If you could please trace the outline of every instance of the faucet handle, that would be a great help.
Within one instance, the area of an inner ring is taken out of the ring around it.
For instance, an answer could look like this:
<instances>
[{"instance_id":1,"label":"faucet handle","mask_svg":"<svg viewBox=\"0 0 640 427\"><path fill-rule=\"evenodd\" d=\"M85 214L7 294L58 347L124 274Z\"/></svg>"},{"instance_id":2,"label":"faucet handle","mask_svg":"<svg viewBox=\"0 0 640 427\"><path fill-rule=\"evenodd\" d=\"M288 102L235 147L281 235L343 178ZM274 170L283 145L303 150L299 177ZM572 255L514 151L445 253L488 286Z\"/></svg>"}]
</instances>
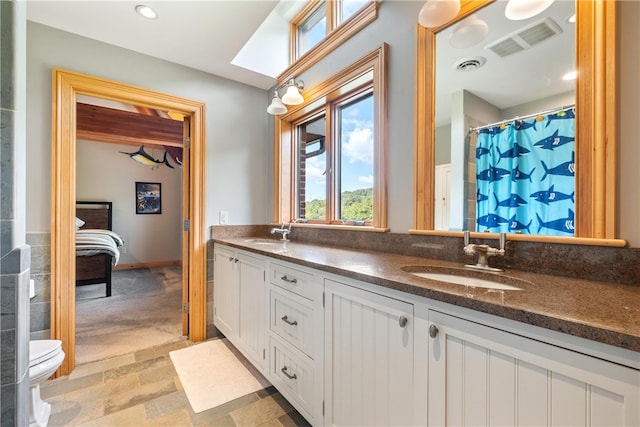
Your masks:
<instances>
[{"instance_id":1,"label":"faucet handle","mask_svg":"<svg viewBox=\"0 0 640 427\"><path fill-rule=\"evenodd\" d=\"M506 243L506 234L505 232L501 232L499 235L499 246L500 250L504 251Z\"/></svg>"},{"instance_id":2,"label":"faucet handle","mask_svg":"<svg viewBox=\"0 0 640 427\"><path fill-rule=\"evenodd\" d=\"M468 246L470 242L470 231L464 231L464 246Z\"/></svg>"}]
</instances>

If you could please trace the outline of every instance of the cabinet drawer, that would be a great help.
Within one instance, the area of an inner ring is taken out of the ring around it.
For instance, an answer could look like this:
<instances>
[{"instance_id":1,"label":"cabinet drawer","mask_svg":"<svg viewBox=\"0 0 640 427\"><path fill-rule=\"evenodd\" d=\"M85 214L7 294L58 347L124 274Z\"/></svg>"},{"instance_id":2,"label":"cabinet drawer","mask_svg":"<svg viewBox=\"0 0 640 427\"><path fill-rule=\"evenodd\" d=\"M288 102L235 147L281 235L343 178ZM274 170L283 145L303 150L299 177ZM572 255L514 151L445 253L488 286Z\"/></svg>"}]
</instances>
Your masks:
<instances>
[{"instance_id":1,"label":"cabinet drawer","mask_svg":"<svg viewBox=\"0 0 640 427\"><path fill-rule=\"evenodd\" d=\"M270 329L291 344L305 353L309 357L314 358L313 351L313 340L314 308L309 304L303 303L304 299L298 298L294 295L290 294L292 298L288 297L274 287L270 292Z\"/></svg>"},{"instance_id":2,"label":"cabinet drawer","mask_svg":"<svg viewBox=\"0 0 640 427\"><path fill-rule=\"evenodd\" d=\"M314 294L313 290L314 280L314 275L306 272L283 265L275 263L271 263L271 283L295 293L312 301L314 300Z\"/></svg>"},{"instance_id":3,"label":"cabinet drawer","mask_svg":"<svg viewBox=\"0 0 640 427\"><path fill-rule=\"evenodd\" d=\"M292 349L282 342L273 336L271 336L270 345L271 358L270 369L270 380L278 389L303 415L312 416L313 412L314 402L315 378L313 361L304 355Z\"/></svg>"}]
</instances>

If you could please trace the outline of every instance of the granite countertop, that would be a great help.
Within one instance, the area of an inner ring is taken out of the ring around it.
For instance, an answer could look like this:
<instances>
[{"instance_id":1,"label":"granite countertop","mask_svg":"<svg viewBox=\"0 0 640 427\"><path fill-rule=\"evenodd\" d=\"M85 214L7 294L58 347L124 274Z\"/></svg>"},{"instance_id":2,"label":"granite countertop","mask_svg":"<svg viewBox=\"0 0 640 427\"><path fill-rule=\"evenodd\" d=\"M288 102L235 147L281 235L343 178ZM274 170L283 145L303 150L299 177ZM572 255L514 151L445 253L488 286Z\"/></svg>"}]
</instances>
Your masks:
<instances>
[{"instance_id":1,"label":"granite countertop","mask_svg":"<svg viewBox=\"0 0 640 427\"><path fill-rule=\"evenodd\" d=\"M409 271L446 270L458 271L462 275L472 275L459 263L379 252L344 249L291 241L284 244L265 244L269 239L241 238L218 238L213 241L281 260L377 285L475 310L634 351L640 352L640 287L610 283L583 280L511 270L500 273L479 273L488 279L495 278L523 289L500 291L450 284L416 276Z\"/></svg>"}]
</instances>

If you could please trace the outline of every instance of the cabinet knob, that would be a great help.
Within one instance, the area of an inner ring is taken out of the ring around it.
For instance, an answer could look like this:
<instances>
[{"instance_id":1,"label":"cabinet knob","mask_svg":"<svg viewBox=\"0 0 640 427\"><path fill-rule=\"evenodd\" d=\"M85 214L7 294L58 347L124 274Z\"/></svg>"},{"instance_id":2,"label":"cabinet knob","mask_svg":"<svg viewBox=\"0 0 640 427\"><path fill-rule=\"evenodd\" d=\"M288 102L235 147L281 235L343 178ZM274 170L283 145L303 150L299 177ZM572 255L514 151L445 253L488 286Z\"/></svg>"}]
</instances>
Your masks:
<instances>
[{"instance_id":1,"label":"cabinet knob","mask_svg":"<svg viewBox=\"0 0 640 427\"><path fill-rule=\"evenodd\" d=\"M232 256L228 258L230 259L229 260L230 262L234 260L234 257Z\"/></svg>"},{"instance_id":2,"label":"cabinet knob","mask_svg":"<svg viewBox=\"0 0 640 427\"><path fill-rule=\"evenodd\" d=\"M402 328L404 328L408 322L408 318L406 316L402 315L401 315L398 320L399 322L399 326Z\"/></svg>"},{"instance_id":3,"label":"cabinet knob","mask_svg":"<svg viewBox=\"0 0 640 427\"><path fill-rule=\"evenodd\" d=\"M237 258L234 258L234 262L237 263L239 262L239 258L235 257Z\"/></svg>"},{"instance_id":4,"label":"cabinet knob","mask_svg":"<svg viewBox=\"0 0 640 427\"><path fill-rule=\"evenodd\" d=\"M432 324L429 328L429 334L431 338L436 338L439 332L439 331L436 325Z\"/></svg>"}]
</instances>

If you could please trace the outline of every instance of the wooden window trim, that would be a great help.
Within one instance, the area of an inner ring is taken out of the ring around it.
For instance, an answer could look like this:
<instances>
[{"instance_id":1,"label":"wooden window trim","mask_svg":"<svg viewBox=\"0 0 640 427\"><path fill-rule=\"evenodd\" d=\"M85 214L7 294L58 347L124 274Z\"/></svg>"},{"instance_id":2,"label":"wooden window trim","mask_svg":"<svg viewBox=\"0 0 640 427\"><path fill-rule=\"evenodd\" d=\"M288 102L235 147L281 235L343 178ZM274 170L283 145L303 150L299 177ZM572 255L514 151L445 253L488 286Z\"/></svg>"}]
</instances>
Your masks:
<instances>
[{"instance_id":1,"label":"wooden window trim","mask_svg":"<svg viewBox=\"0 0 640 427\"><path fill-rule=\"evenodd\" d=\"M305 102L297 106L291 107L286 114L274 117L274 223L288 222L294 218L296 198L296 178L295 137L294 133L296 124L301 120L336 99L362 86L367 79L365 75L372 73L373 82L372 86L374 109L373 117L374 127L374 216L372 226L342 226L323 224L313 224L314 226L373 231L388 231L387 222L387 195L386 191L387 163L387 72L388 46L386 43L315 87L305 91Z\"/></svg>"},{"instance_id":2,"label":"wooden window trim","mask_svg":"<svg viewBox=\"0 0 640 427\"><path fill-rule=\"evenodd\" d=\"M350 38L372 22L377 19L379 3L375 0L363 7L360 11L338 26L333 28L333 22L329 22L336 18L328 19L338 12L331 12L337 8L332 5L332 1L327 1L327 23L328 35L319 43L299 58L296 59L297 53L297 26L310 14L315 10L322 1L311 1L291 22L290 29L290 53L291 65L279 75L277 79L279 85L301 74L310 68ZM306 15L302 14L304 11Z\"/></svg>"}]
</instances>

